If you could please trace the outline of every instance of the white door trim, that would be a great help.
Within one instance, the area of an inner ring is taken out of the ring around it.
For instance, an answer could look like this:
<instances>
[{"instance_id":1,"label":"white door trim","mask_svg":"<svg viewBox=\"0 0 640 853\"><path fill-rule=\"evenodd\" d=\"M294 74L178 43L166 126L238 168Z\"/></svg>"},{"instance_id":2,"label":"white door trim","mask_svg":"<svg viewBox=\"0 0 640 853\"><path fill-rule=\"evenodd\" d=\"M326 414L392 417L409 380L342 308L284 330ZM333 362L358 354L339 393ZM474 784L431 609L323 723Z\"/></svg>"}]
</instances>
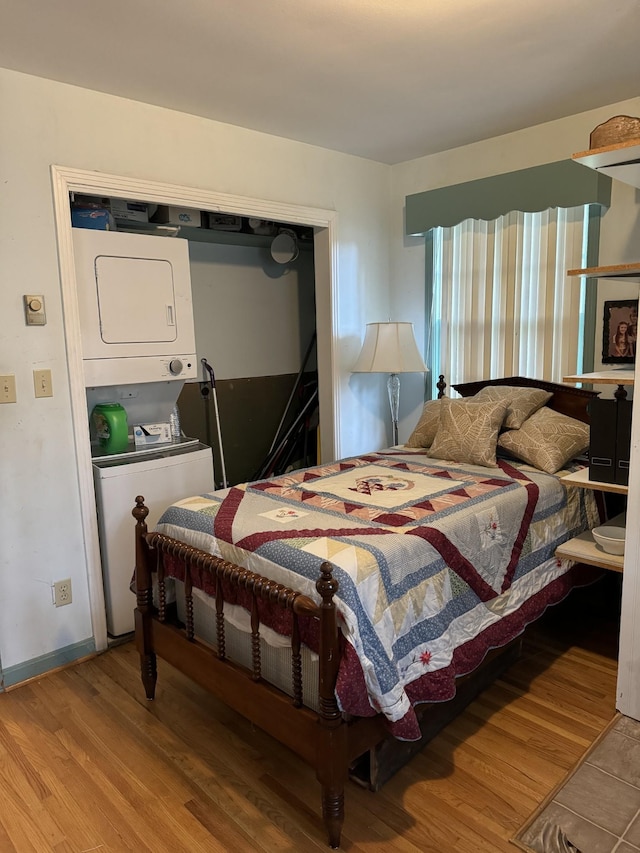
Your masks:
<instances>
[{"instance_id":1,"label":"white door trim","mask_svg":"<svg viewBox=\"0 0 640 853\"><path fill-rule=\"evenodd\" d=\"M321 455L323 460L335 459L339 454L339 383L336 369L335 346L337 339L336 297L338 268L337 213L333 211L219 193L199 188L168 184L54 165L51 168L65 333L76 460L93 632L97 651L107 648L107 632L101 568L83 367L79 316L69 206L69 193L73 192L110 197L141 199L150 202L253 217L315 227L317 338Z\"/></svg>"},{"instance_id":2,"label":"white door trim","mask_svg":"<svg viewBox=\"0 0 640 853\"><path fill-rule=\"evenodd\" d=\"M640 624L637 615L640 611L640 527L636 522L640 508L640 444L640 393L634 393L632 409L632 424L631 447L626 515L627 519L621 604L621 619L618 664L616 710L640 722L640 656L639 652Z\"/></svg>"}]
</instances>

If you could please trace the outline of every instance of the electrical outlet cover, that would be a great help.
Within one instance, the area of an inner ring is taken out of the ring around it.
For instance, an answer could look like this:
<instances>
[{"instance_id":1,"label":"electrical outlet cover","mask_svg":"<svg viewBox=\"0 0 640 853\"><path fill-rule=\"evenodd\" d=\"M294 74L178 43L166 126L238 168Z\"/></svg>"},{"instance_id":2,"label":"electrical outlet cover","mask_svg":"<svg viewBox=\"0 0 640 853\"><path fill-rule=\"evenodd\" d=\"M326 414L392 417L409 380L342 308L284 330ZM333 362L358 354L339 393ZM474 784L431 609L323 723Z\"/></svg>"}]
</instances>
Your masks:
<instances>
[{"instance_id":1,"label":"electrical outlet cover","mask_svg":"<svg viewBox=\"0 0 640 853\"><path fill-rule=\"evenodd\" d=\"M54 598L54 603L56 607L63 606L72 603L71 580L69 579L63 579L65 580L58 581L53 584Z\"/></svg>"}]
</instances>

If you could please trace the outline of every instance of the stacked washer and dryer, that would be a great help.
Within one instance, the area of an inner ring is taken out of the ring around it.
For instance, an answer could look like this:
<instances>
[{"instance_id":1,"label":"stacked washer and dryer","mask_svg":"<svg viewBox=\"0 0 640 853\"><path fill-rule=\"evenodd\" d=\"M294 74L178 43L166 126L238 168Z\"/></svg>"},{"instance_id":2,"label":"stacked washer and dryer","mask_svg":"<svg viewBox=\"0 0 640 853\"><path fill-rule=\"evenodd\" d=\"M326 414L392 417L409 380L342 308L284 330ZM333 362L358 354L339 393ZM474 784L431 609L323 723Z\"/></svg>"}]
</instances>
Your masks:
<instances>
[{"instance_id":1,"label":"stacked washer and dryer","mask_svg":"<svg viewBox=\"0 0 640 853\"><path fill-rule=\"evenodd\" d=\"M92 439L92 455L108 632L114 638L133 631L135 599L129 588L133 570L132 510L137 495L143 495L149 502L148 526L152 527L167 504L184 497L214 490L212 449L195 439L180 435L169 442L136 446L132 432L135 426L168 423L186 379L198 379L188 246L185 239L75 228L73 235L88 419L97 404L118 403L126 410L130 440L124 452L109 453Z\"/></svg>"}]
</instances>

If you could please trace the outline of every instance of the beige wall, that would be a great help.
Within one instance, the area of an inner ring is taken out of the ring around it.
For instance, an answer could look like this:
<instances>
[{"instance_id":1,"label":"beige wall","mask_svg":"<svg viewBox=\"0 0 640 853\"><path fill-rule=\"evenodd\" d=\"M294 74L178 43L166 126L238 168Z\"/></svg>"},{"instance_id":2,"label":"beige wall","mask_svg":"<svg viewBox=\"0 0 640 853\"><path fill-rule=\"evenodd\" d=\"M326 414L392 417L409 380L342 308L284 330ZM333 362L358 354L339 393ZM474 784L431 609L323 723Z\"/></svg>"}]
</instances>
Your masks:
<instances>
[{"instance_id":1,"label":"beige wall","mask_svg":"<svg viewBox=\"0 0 640 853\"><path fill-rule=\"evenodd\" d=\"M213 367L219 380L298 373L315 327L313 251L304 247L296 260L283 266L273 261L268 248L230 245L190 241L189 248L196 345L198 361L205 356Z\"/></svg>"},{"instance_id":2,"label":"beige wall","mask_svg":"<svg viewBox=\"0 0 640 853\"><path fill-rule=\"evenodd\" d=\"M55 665L57 652L92 637L75 458L50 173L51 164L182 185L338 212L338 280L335 306L336 370L343 427L339 438L340 452L349 454L381 444L380 420L362 407L350 386L350 368L356 358L364 323L388 312L388 217L389 167L360 159L176 112L0 69L0 313L4 326L0 341L0 374L16 374L18 403L0 407L0 477L3 493L0 521L0 657L4 671L45 656ZM45 295L48 322L45 327L25 327L22 299L25 292ZM49 367L53 374L54 398L34 399L32 370ZM72 578L73 603L61 609L51 606L51 583L61 578Z\"/></svg>"}]
</instances>

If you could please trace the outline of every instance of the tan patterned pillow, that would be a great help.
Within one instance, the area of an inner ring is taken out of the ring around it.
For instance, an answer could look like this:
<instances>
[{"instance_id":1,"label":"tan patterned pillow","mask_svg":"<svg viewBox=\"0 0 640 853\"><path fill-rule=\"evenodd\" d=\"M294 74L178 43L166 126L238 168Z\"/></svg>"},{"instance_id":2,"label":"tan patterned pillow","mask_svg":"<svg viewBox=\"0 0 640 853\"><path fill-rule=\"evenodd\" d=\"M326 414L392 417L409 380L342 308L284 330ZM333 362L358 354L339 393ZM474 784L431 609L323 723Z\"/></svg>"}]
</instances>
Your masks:
<instances>
[{"instance_id":1,"label":"tan patterned pillow","mask_svg":"<svg viewBox=\"0 0 640 853\"><path fill-rule=\"evenodd\" d=\"M514 456L548 473L556 473L569 461L587 450L589 443L589 426L578 420L552 410L545 406L528 418L519 430L506 431L499 437L498 446L506 450Z\"/></svg>"},{"instance_id":2,"label":"tan patterned pillow","mask_svg":"<svg viewBox=\"0 0 640 853\"><path fill-rule=\"evenodd\" d=\"M440 405L442 400L438 399L425 402L421 416L416 426L410 436L407 442L407 446L417 448L415 447L428 448L432 444L439 426L439 422L441 406Z\"/></svg>"},{"instance_id":3,"label":"tan patterned pillow","mask_svg":"<svg viewBox=\"0 0 640 853\"><path fill-rule=\"evenodd\" d=\"M503 427L511 429L517 429L536 411L546 404L552 396L552 392L534 388L511 386L486 386L474 396L474 400L491 401L505 400L508 404L507 414Z\"/></svg>"},{"instance_id":4,"label":"tan patterned pillow","mask_svg":"<svg viewBox=\"0 0 640 853\"><path fill-rule=\"evenodd\" d=\"M427 452L428 457L488 467L496 467L496 448L498 435L506 413L507 405L506 401L480 402L473 398L454 400L442 398L439 426L431 448Z\"/></svg>"}]
</instances>

